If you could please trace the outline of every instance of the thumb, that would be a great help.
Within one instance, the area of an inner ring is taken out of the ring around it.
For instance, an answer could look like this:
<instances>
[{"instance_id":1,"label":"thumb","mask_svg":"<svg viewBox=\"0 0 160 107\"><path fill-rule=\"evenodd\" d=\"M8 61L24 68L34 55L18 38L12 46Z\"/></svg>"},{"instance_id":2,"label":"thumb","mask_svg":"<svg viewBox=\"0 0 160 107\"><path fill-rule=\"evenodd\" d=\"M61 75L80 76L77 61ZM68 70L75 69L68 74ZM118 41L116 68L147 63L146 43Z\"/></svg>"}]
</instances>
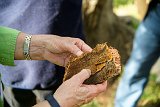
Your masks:
<instances>
[{"instance_id":1,"label":"thumb","mask_svg":"<svg viewBox=\"0 0 160 107\"><path fill-rule=\"evenodd\" d=\"M89 78L91 74L91 70L89 69L82 69L84 70L80 70L82 71L72 77L73 78L75 78L73 79L79 83L77 84L82 84L85 80Z\"/></svg>"}]
</instances>

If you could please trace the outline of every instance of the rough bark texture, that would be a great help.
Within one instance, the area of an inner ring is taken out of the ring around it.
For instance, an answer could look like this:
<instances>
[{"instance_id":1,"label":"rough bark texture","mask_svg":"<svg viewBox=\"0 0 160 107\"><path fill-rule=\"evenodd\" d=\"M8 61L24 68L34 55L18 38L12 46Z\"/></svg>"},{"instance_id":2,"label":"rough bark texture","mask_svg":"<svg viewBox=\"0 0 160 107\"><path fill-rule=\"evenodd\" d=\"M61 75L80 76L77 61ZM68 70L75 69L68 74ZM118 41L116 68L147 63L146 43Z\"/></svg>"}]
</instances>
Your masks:
<instances>
[{"instance_id":1,"label":"rough bark texture","mask_svg":"<svg viewBox=\"0 0 160 107\"><path fill-rule=\"evenodd\" d=\"M121 56L121 60L123 64L126 62L129 56L132 45L133 38L134 32L133 28L132 28L129 26L114 14L113 11L112 0L98 0L98 1L94 10L94 11L88 14L87 11L88 7L86 6L91 6L87 4L89 4L90 0L86 0L86 2L83 14L84 18L84 23L86 39L87 42L90 46L95 47L96 44L106 42L110 45L114 47L119 50Z\"/></svg>"},{"instance_id":2,"label":"rough bark texture","mask_svg":"<svg viewBox=\"0 0 160 107\"><path fill-rule=\"evenodd\" d=\"M107 46L107 44L105 43L101 44L99 44L91 51L93 52L88 53L84 53L80 56L76 57L78 56L71 55L70 59L68 63L65 68L65 72L64 81L71 78L74 75L80 72L81 70L86 68L91 70L91 75L88 79L83 82L86 84L96 84L101 83L109 79L110 78L114 77L120 74L121 70L120 56L117 50L111 47L112 46Z\"/></svg>"}]
</instances>

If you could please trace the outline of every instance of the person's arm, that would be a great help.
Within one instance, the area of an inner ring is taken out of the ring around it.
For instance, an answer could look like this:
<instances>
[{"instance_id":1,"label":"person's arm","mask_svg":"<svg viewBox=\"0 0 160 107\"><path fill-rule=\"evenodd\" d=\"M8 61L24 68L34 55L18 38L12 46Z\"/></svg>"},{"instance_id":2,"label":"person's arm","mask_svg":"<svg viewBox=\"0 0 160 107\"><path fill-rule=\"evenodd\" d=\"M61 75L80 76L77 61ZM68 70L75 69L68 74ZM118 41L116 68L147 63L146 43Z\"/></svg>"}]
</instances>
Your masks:
<instances>
[{"instance_id":1,"label":"person's arm","mask_svg":"<svg viewBox=\"0 0 160 107\"><path fill-rule=\"evenodd\" d=\"M61 37L56 35L52 35L41 34L37 35L32 35L32 37L31 39L29 53L32 60L47 60L53 63L61 66L65 66L68 61L70 54L80 55L84 52L91 52L92 50L85 42L77 38L65 37ZM23 47L24 39L26 34L22 33L20 33L17 39L17 43L15 53L15 59L22 60L24 59L23 51Z\"/></svg>"},{"instance_id":2,"label":"person's arm","mask_svg":"<svg viewBox=\"0 0 160 107\"><path fill-rule=\"evenodd\" d=\"M53 63L55 63L62 66L65 66L67 62L70 55L71 54L80 55L84 52L90 52L92 49L86 44L81 40L76 38L54 36L52 35L34 35L32 38L30 46L30 55L32 59L39 60L47 60ZM86 80L91 74L92 73L88 70L81 70L83 71L79 73L74 76L70 79L64 82L57 90L53 96L54 96L55 100L55 102L58 102L61 107L72 107L76 105L81 105L90 101L91 100L100 93L104 91L106 88L106 82L102 84L92 85L87 85L83 84L84 80ZM7 42L12 42L12 44L7 47L1 47L0 50L0 57L7 58L8 58L9 62L6 62L0 61L0 63L7 65L12 65L14 64L13 60L16 59L24 59L23 52L23 46L25 35L24 33L12 29L1 27L0 30L0 35L2 43L0 44L2 45L11 44ZM37 107L50 107L50 104L46 101L44 101L34 106ZM9 50L11 49L12 51Z\"/></svg>"},{"instance_id":3,"label":"person's arm","mask_svg":"<svg viewBox=\"0 0 160 107\"><path fill-rule=\"evenodd\" d=\"M61 66L65 66L70 54L80 55L81 54L86 51L90 52L92 49L86 44L81 40L77 38L63 37L58 36L54 35L44 35L40 34L42 35L32 35L29 52L30 56L32 60L47 60L53 63L57 64ZM5 27L0 27L0 63L4 65L14 66L14 59L17 60L23 60L25 59L23 53L23 47L25 39L26 34L17 30Z\"/></svg>"},{"instance_id":4,"label":"person's arm","mask_svg":"<svg viewBox=\"0 0 160 107\"><path fill-rule=\"evenodd\" d=\"M14 53L16 44L16 40L18 35L20 32L20 31L13 29L5 27L1 27L0 25L0 63L4 65L8 65L13 66L14 64Z\"/></svg>"}]
</instances>

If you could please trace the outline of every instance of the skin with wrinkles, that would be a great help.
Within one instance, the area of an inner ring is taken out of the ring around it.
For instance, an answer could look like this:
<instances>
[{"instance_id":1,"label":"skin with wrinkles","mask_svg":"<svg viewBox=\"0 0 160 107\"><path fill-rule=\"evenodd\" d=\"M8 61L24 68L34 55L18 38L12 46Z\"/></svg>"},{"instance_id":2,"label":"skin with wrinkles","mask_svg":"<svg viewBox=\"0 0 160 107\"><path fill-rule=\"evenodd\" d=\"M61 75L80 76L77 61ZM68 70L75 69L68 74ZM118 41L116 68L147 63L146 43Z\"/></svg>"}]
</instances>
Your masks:
<instances>
[{"instance_id":1,"label":"skin with wrinkles","mask_svg":"<svg viewBox=\"0 0 160 107\"><path fill-rule=\"evenodd\" d=\"M91 48L83 41L77 38L63 37L58 36L54 35L45 35L41 34L43 35L33 35L30 45L30 55L33 60L47 60L53 63L55 63L62 66L66 66L67 63L70 57L70 54L75 54L73 55L79 56L83 53L87 53L92 51L92 48ZM72 107L79 106L86 103L90 102L91 100L99 94L105 91L107 86L107 81L103 82L102 84L92 85L83 84L85 80L89 78L92 72L88 69L83 69L83 70L72 77L59 86L59 87L53 95L55 99L59 104L62 107ZM23 46L25 38L26 33L20 32L17 38L16 45L16 47L14 57L15 60L20 60L24 59L23 52ZM45 99L44 101L37 103L39 104L34 105L34 107L50 107L50 104Z\"/></svg>"}]
</instances>

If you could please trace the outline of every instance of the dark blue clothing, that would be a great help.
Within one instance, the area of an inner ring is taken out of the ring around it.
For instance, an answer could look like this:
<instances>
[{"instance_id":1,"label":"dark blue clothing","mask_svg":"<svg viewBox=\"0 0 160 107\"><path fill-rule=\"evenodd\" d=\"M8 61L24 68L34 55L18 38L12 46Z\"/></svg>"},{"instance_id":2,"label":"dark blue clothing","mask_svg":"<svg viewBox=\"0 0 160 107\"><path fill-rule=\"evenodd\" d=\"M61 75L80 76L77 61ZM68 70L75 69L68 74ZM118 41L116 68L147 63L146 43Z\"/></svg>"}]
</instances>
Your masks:
<instances>
[{"instance_id":1,"label":"dark blue clothing","mask_svg":"<svg viewBox=\"0 0 160 107\"><path fill-rule=\"evenodd\" d=\"M149 29L155 32L157 32L156 35L157 33L160 34L160 29L159 31L160 22L159 24L160 20L160 2L158 3L156 3L156 0L155 0L155 4L154 2L152 3L151 1L151 5L149 7L149 12L148 10L147 15L143 21L144 25Z\"/></svg>"},{"instance_id":2,"label":"dark blue clothing","mask_svg":"<svg viewBox=\"0 0 160 107\"><path fill-rule=\"evenodd\" d=\"M54 34L62 36L68 36L75 37L83 39L81 11L82 0L0 0L0 26L5 26L17 29L30 34ZM64 69L57 66L55 68L55 65L47 61L15 61L16 66L15 67L11 67L0 65L0 70L2 77L2 81L4 85L10 86L14 88L27 89L47 89L56 86L60 84L63 77L64 71Z\"/></svg>"}]
</instances>

